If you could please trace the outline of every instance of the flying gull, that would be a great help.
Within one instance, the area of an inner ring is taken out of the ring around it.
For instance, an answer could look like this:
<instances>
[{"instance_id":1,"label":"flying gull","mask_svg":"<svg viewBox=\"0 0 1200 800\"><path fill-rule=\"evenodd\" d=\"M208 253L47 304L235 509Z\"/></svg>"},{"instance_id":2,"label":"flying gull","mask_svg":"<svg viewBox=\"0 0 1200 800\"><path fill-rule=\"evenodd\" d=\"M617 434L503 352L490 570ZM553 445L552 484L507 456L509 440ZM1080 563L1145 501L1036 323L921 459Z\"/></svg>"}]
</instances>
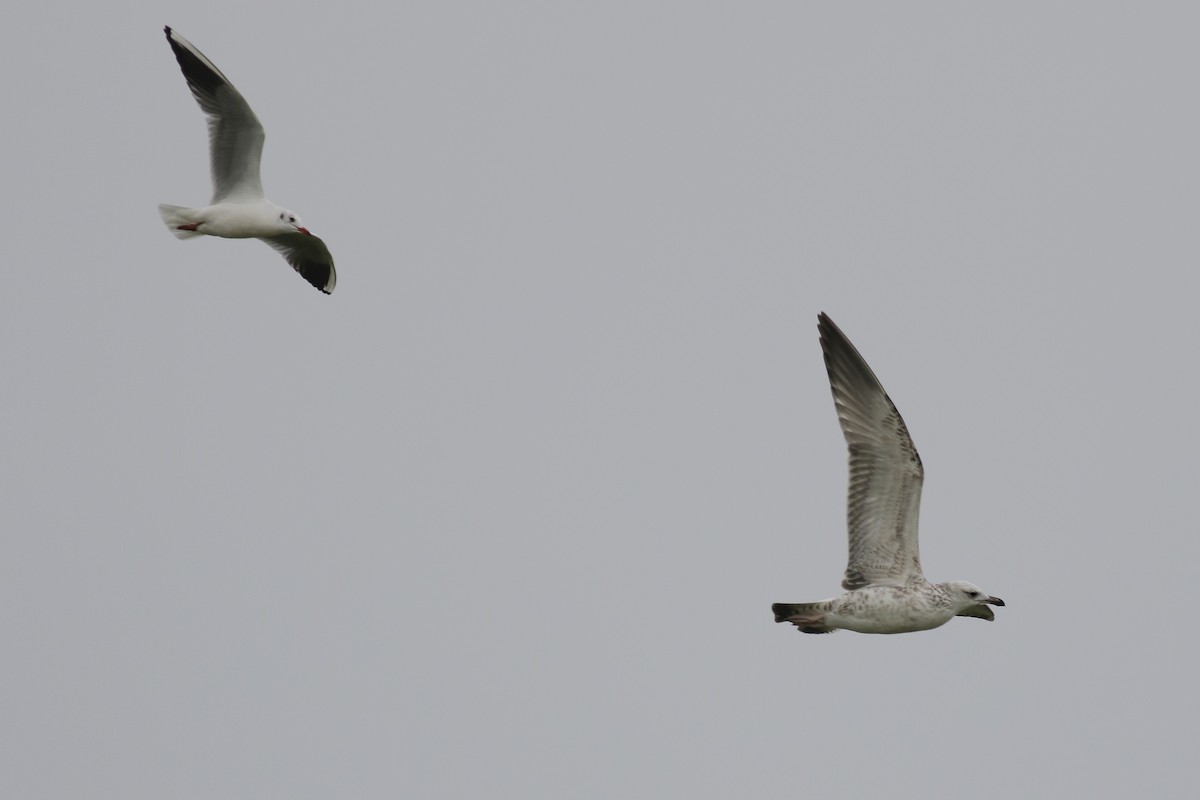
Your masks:
<instances>
[{"instance_id":1,"label":"flying gull","mask_svg":"<svg viewBox=\"0 0 1200 800\"><path fill-rule=\"evenodd\" d=\"M310 233L295 213L274 204L265 197L260 178L260 162L265 136L261 123L243 97L216 66L191 44L168 26L165 34L193 95L208 119L213 196L209 207L191 208L162 204L158 206L161 217L173 234L181 239L204 235L232 238L258 238L279 252L292 267L311 284L327 294L332 292L337 281L332 255L322 240Z\"/></svg>"},{"instance_id":2,"label":"flying gull","mask_svg":"<svg viewBox=\"0 0 1200 800\"><path fill-rule=\"evenodd\" d=\"M994 613L987 605L1004 606L1005 602L964 581L930 584L921 573L918 548L918 515L924 472L922 462L900 415L869 366L849 340L824 312L817 318L821 344L839 421L849 448L849 495L848 506L849 558L842 586L846 593L824 601L798 604L777 603L772 606L776 622L789 622L805 633L829 633L840 628L865 633L903 633L937 628L958 615L994 620Z\"/></svg>"}]
</instances>

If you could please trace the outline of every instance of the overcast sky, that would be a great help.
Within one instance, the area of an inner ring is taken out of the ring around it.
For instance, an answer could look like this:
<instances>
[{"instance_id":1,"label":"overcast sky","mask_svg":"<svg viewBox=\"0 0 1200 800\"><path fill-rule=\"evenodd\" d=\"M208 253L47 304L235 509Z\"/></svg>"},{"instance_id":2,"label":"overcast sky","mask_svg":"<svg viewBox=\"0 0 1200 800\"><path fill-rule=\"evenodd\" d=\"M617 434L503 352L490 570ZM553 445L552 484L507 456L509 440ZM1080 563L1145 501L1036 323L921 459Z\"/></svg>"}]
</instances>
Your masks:
<instances>
[{"instance_id":1,"label":"overcast sky","mask_svg":"<svg viewBox=\"0 0 1200 800\"><path fill-rule=\"evenodd\" d=\"M0 483L0 792L7 798L511 798L1192 797L1197 781L1196 523L1200 168L1200 9L1186 3L432 2L114 2L82 6L28 5L0 27L4 136L0 198L8 265L0 306ZM1008 602L992 624L964 617L934 631L898 636L804 636L771 620L770 604L834 596L845 564L846 462L814 326L824 309L863 352L904 416L927 468L920 544L930 580L968 579ZM210 195L205 126L161 31L173 25L233 80L267 127L263 185L332 248L340 281L326 298L258 242L173 238L155 204L205 205Z\"/></svg>"}]
</instances>

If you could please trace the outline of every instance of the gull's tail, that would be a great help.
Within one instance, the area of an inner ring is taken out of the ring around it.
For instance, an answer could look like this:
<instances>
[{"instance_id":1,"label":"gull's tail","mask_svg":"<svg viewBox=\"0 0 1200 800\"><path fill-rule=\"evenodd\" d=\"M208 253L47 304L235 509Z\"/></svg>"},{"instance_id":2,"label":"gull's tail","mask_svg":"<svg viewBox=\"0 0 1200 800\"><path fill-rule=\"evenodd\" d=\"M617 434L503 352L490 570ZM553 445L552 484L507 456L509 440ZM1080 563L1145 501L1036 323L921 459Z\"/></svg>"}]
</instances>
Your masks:
<instances>
[{"instance_id":1,"label":"gull's tail","mask_svg":"<svg viewBox=\"0 0 1200 800\"><path fill-rule=\"evenodd\" d=\"M160 215L170 231L178 238L185 239L203 235L188 227L196 225L195 214L196 209L165 204L159 204L158 208Z\"/></svg>"},{"instance_id":2,"label":"gull's tail","mask_svg":"<svg viewBox=\"0 0 1200 800\"><path fill-rule=\"evenodd\" d=\"M806 633L831 633L836 629L828 625L826 621L826 615L830 608L829 600L811 603L796 604L782 603L775 603L772 607L775 617L775 622L789 622L797 626L800 631Z\"/></svg>"}]
</instances>

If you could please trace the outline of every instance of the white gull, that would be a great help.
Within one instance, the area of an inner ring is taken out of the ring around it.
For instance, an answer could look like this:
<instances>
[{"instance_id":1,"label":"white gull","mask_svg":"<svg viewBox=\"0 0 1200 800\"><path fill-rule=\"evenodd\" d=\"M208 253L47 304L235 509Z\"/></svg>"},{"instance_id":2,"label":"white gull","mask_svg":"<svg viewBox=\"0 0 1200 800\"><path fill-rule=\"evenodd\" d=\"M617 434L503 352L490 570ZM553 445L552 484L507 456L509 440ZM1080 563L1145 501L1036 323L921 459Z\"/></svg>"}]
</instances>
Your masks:
<instances>
[{"instance_id":1,"label":"white gull","mask_svg":"<svg viewBox=\"0 0 1200 800\"><path fill-rule=\"evenodd\" d=\"M162 204L158 208L163 220L174 235L182 239L200 235L209 235L227 238L258 238L281 253L288 263L311 284L327 294L332 292L337 281L332 256L323 241L309 232L296 214L267 200L260 180L260 164L265 135L261 124L247 102L217 67L183 37L169 27L164 27L166 36L194 97L208 118L213 195L209 207L191 208Z\"/></svg>"},{"instance_id":2,"label":"white gull","mask_svg":"<svg viewBox=\"0 0 1200 800\"><path fill-rule=\"evenodd\" d=\"M772 606L776 622L789 622L805 633L829 633L839 628L866 633L903 633L937 628L958 615L993 620L995 615L987 605L1004 606L1005 602L962 580L932 584L923 577L918 552L918 515L924 472L922 463L901 416L862 356L828 316L822 312L817 320L821 344L839 421L849 448L849 493L848 508L849 558L842 587L848 591L837 597L818 602L797 604L777 603Z\"/></svg>"}]
</instances>

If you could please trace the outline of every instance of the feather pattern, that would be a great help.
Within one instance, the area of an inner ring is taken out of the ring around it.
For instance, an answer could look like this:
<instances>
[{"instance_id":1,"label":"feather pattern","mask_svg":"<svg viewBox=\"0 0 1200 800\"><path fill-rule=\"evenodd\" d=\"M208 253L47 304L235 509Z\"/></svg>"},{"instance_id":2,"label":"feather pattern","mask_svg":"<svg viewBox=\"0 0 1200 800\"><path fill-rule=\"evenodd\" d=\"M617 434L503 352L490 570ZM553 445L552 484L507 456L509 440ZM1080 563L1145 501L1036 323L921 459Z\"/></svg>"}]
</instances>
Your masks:
<instances>
[{"instance_id":1,"label":"feather pattern","mask_svg":"<svg viewBox=\"0 0 1200 800\"><path fill-rule=\"evenodd\" d=\"M849 481L848 504L849 559L842 585L847 591L873 585L901 586L914 577L923 579L919 559L918 536L919 507L924 474L922 462L900 414L859 352L826 314L819 315L820 339L838 418L849 449Z\"/></svg>"}]
</instances>

